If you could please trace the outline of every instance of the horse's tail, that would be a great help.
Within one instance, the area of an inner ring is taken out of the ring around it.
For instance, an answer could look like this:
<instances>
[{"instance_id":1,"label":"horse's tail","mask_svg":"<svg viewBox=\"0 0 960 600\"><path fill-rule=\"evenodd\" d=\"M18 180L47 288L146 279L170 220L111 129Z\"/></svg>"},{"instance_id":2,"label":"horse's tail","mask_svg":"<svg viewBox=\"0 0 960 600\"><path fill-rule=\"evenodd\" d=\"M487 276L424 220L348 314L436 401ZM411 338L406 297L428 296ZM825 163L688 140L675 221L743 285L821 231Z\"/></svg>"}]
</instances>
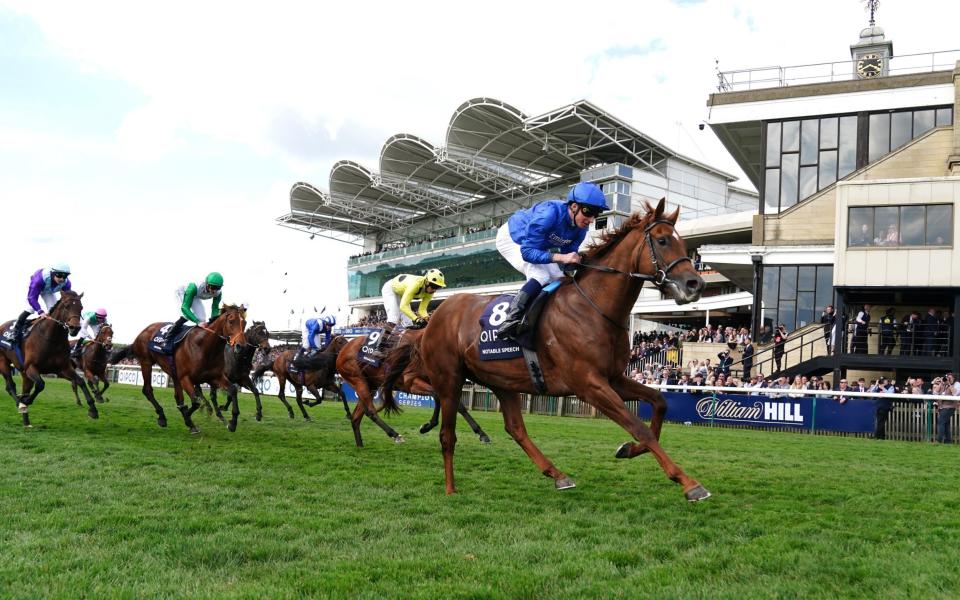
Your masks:
<instances>
[{"instance_id":1,"label":"horse's tail","mask_svg":"<svg viewBox=\"0 0 960 600\"><path fill-rule=\"evenodd\" d=\"M382 409L389 413L400 412L400 408L393 394L393 389L402 379L404 371L411 365L418 369L421 362L419 349L420 337L410 343L399 346L392 350L385 359L388 369L381 390L381 396L383 404Z\"/></svg>"},{"instance_id":2,"label":"horse's tail","mask_svg":"<svg viewBox=\"0 0 960 600\"><path fill-rule=\"evenodd\" d=\"M133 344L131 344L115 350L108 356L108 364L115 364L123 360L131 357L136 358L133 354Z\"/></svg>"}]
</instances>

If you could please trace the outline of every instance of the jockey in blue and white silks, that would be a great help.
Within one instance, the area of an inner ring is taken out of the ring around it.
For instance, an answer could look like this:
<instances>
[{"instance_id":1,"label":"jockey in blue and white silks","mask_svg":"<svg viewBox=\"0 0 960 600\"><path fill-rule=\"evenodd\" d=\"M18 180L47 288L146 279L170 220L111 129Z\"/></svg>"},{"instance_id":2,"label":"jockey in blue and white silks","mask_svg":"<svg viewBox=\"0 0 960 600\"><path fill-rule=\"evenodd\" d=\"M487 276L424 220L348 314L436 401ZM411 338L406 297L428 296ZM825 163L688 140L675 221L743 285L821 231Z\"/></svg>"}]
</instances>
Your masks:
<instances>
[{"instance_id":1,"label":"jockey in blue and white silks","mask_svg":"<svg viewBox=\"0 0 960 600\"><path fill-rule=\"evenodd\" d=\"M543 286L563 276L558 264L575 264L580 262L579 247L585 238L587 230L601 212L608 210L602 190L594 183L580 182L571 189L566 202L559 200L548 200L517 212L499 229L496 241L497 250L516 269L527 277L527 281L512 301L505 321L498 330L498 336L510 338L515 336L517 328L530 301L538 296Z\"/></svg>"},{"instance_id":2,"label":"jockey in blue and white silks","mask_svg":"<svg viewBox=\"0 0 960 600\"><path fill-rule=\"evenodd\" d=\"M332 330L336 323L336 318L332 315L325 315L307 319L303 324L300 348L294 358L294 362L299 361L305 353L312 355L318 351L324 349L330 342L332 338Z\"/></svg>"},{"instance_id":3,"label":"jockey in blue and white silks","mask_svg":"<svg viewBox=\"0 0 960 600\"><path fill-rule=\"evenodd\" d=\"M69 279L70 267L64 263L56 263L51 267L37 270L32 276L29 283L27 295L27 305L18 318L14 327L15 337L18 342L21 340L27 317L35 313L42 315L44 311L39 302L41 297L47 312L55 305L58 299L57 293L63 290L71 291L71 283Z\"/></svg>"}]
</instances>

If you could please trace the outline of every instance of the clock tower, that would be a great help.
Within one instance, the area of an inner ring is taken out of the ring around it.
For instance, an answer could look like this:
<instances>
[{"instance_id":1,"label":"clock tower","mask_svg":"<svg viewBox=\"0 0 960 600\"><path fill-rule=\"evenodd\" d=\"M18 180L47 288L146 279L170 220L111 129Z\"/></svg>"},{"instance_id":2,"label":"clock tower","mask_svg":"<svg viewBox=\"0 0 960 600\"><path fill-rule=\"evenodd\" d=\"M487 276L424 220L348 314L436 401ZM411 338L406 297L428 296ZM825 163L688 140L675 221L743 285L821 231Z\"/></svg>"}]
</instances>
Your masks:
<instances>
[{"instance_id":1,"label":"clock tower","mask_svg":"<svg viewBox=\"0 0 960 600\"><path fill-rule=\"evenodd\" d=\"M853 75L855 79L871 79L889 75L889 61L893 56L893 46L892 41L885 40L883 29L875 25L875 12L879 3L878 0L867 0L866 6L870 13L869 26L860 32L859 42L850 46L853 68Z\"/></svg>"}]
</instances>

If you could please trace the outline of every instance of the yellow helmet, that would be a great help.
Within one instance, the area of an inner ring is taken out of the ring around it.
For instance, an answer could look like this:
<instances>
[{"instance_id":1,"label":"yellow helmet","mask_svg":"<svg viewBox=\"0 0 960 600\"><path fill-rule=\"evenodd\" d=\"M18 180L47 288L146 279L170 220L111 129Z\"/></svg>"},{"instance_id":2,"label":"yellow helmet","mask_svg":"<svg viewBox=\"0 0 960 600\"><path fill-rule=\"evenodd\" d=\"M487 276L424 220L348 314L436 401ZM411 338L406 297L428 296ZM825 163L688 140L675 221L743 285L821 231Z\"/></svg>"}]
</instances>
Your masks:
<instances>
[{"instance_id":1,"label":"yellow helmet","mask_svg":"<svg viewBox=\"0 0 960 600\"><path fill-rule=\"evenodd\" d=\"M425 275L425 281L436 286L441 288L446 287L445 280L443 273L438 269L429 269Z\"/></svg>"}]
</instances>

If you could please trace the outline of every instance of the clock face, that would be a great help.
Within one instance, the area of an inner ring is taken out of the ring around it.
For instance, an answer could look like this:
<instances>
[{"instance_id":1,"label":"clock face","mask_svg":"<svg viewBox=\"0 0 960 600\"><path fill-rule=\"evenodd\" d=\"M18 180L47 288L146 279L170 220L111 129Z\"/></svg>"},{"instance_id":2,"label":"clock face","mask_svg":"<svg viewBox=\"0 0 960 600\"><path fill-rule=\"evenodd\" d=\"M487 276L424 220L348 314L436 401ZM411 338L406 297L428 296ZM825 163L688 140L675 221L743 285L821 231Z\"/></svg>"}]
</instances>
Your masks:
<instances>
[{"instance_id":1,"label":"clock face","mask_svg":"<svg viewBox=\"0 0 960 600\"><path fill-rule=\"evenodd\" d=\"M867 54L858 59L856 67L857 73L860 78L872 78L881 74L883 66L883 58L878 54Z\"/></svg>"}]
</instances>

